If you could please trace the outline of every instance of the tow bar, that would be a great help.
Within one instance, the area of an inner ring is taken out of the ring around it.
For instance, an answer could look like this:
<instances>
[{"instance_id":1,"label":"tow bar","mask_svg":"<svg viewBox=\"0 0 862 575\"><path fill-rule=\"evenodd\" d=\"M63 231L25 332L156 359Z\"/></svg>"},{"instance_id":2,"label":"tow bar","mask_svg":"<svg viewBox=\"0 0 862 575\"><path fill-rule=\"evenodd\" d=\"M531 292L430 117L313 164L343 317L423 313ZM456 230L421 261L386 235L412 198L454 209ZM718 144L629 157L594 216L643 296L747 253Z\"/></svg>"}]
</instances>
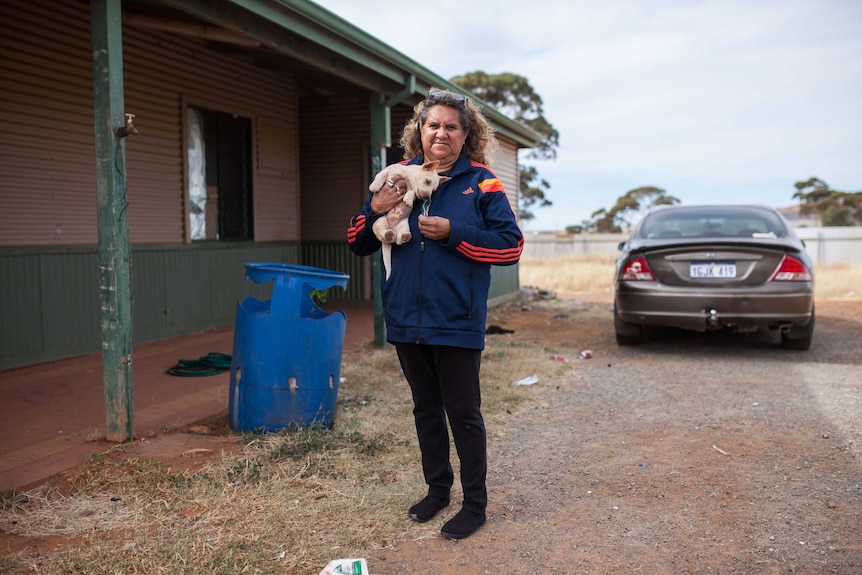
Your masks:
<instances>
[{"instance_id":1,"label":"tow bar","mask_svg":"<svg viewBox=\"0 0 862 575\"><path fill-rule=\"evenodd\" d=\"M718 326L718 317L716 309L708 309L707 314L706 321L708 326L713 327Z\"/></svg>"}]
</instances>

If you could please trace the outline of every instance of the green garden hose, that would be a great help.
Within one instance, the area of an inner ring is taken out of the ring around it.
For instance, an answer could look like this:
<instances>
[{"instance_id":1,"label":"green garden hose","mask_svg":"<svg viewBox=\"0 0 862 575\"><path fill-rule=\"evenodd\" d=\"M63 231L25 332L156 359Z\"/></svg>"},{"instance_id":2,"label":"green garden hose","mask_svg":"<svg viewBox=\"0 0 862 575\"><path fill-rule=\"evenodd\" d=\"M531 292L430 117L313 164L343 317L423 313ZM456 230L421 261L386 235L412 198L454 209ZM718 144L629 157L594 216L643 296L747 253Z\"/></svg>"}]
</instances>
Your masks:
<instances>
[{"instance_id":1,"label":"green garden hose","mask_svg":"<svg viewBox=\"0 0 862 575\"><path fill-rule=\"evenodd\" d=\"M231 355L222 353L212 352L196 360L180 359L176 365L168 369L167 373L175 376L186 377L199 377L215 375L222 372L229 370L231 366Z\"/></svg>"}]
</instances>

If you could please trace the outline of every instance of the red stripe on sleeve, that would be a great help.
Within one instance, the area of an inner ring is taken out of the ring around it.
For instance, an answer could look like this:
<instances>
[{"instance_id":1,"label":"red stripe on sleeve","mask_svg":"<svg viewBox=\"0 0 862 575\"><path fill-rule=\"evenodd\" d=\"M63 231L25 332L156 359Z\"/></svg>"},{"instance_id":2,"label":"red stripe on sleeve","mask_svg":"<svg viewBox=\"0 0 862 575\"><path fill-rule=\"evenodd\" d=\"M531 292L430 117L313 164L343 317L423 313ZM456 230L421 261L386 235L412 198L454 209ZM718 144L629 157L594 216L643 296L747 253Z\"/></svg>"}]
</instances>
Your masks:
<instances>
[{"instance_id":1,"label":"red stripe on sleeve","mask_svg":"<svg viewBox=\"0 0 862 575\"><path fill-rule=\"evenodd\" d=\"M513 263L518 261L522 252L523 246L523 237L515 247L501 249L487 248L472 245L466 242L463 242L455 249L470 259L487 263Z\"/></svg>"},{"instance_id":2,"label":"red stripe on sleeve","mask_svg":"<svg viewBox=\"0 0 862 575\"><path fill-rule=\"evenodd\" d=\"M351 243L355 242L357 234L361 232L365 227L366 222L366 218L364 214L359 214L352 220L348 230L348 242Z\"/></svg>"}]
</instances>

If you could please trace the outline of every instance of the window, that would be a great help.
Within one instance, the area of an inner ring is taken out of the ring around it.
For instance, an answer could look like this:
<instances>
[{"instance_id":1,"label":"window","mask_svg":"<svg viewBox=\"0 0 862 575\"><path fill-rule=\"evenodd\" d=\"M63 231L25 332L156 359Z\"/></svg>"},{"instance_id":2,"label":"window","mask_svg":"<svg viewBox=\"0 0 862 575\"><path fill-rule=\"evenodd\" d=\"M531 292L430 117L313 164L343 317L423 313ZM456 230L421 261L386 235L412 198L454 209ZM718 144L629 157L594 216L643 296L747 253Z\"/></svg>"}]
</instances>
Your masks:
<instances>
[{"instance_id":1,"label":"window","mask_svg":"<svg viewBox=\"0 0 862 575\"><path fill-rule=\"evenodd\" d=\"M770 211L756 208L726 206L712 206L710 207L682 207L653 213L645 219L641 235L647 239L675 237L692 238L713 237L783 237L785 233L779 217Z\"/></svg>"},{"instance_id":2,"label":"window","mask_svg":"<svg viewBox=\"0 0 862 575\"><path fill-rule=\"evenodd\" d=\"M252 152L251 120L237 115L190 106L187 111L187 137L189 216L190 236L192 240L253 240L252 188L251 165Z\"/></svg>"}]
</instances>

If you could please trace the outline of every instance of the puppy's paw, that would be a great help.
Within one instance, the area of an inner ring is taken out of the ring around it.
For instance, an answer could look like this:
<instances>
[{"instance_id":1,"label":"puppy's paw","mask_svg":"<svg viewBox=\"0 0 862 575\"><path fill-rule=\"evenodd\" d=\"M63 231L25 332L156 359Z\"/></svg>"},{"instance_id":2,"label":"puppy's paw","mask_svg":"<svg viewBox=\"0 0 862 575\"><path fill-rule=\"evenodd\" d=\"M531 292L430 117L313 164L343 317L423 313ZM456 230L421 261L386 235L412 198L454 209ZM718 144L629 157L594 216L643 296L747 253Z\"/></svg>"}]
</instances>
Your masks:
<instances>
[{"instance_id":1,"label":"puppy's paw","mask_svg":"<svg viewBox=\"0 0 862 575\"><path fill-rule=\"evenodd\" d=\"M378 173L370 184L369 187L369 191L373 193L379 192L387 181L387 174L384 170L384 172Z\"/></svg>"},{"instance_id":2,"label":"puppy's paw","mask_svg":"<svg viewBox=\"0 0 862 575\"><path fill-rule=\"evenodd\" d=\"M395 232L391 229L387 229L383 234L382 241L389 243L392 243L396 241L396 239Z\"/></svg>"},{"instance_id":3,"label":"puppy's paw","mask_svg":"<svg viewBox=\"0 0 862 575\"><path fill-rule=\"evenodd\" d=\"M397 242L396 240L397 245L402 245L408 242L412 239L412 234L409 232L404 232L398 235Z\"/></svg>"}]
</instances>

